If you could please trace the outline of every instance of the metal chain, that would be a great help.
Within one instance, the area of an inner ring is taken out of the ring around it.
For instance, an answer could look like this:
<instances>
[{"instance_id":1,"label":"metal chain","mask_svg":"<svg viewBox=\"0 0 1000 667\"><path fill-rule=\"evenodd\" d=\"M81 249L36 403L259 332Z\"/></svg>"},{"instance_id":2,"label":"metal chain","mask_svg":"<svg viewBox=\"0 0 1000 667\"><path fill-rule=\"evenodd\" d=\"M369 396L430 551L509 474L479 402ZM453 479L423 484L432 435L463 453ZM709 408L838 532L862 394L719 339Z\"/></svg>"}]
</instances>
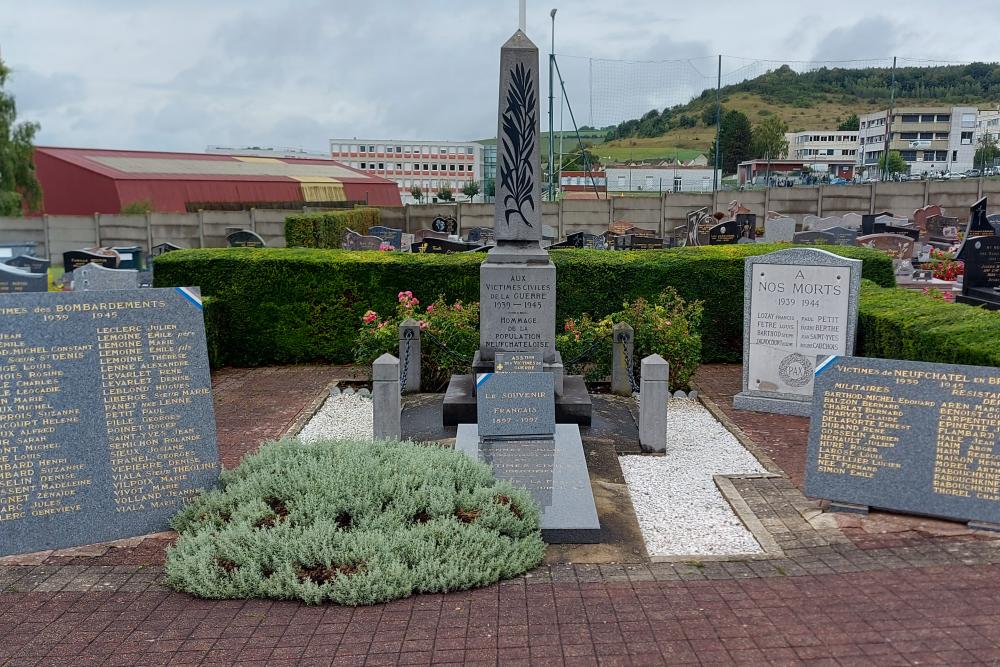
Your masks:
<instances>
[{"instance_id":1,"label":"metal chain","mask_svg":"<svg viewBox=\"0 0 1000 667\"><path fill-rule=\"evenodd\" d=\"M460 354L448 348L446 344L441 341L427 330L423 330L422 335L428 338L433 343L447 354L457 361L461 362L462 367L471 367L471 361Z\"/></svg>"},{"instance_id":2,"label":"metal chain","mask_svg":"<svg viewBox=\"0 0 1000 667\"><path fill-rule=\"evenodd\" d=\"M564 361L564 366L567 367L577 363L589 356L603 341L603 337L599 337L592 342L591 346L576 357L568 361Z\"/></svg>"},{"instance_id":3,"label":"metal chain","mask_svg":"<svg viewBox=\"0 0 1000 667\"><path fill-rule=\"evenodd\" d=\"M618 341L622 343L626 364L626 373L632 392L639 392L639 386L634 378L633 369L633 364L632 355L627 344L629 341L629 337L627 333L619 334Z\"/></svg>"},{"instance_id":4,"label":"metal chain","mask_svg":"<svg viewBox=\"0 0 1000 667\"><path fill-rule=\"evenodd\" d=\"M406 328L403 333L403 337L405 341L404 356L402 364L402 370L400 376L400 389L404 390L406 387L410 354L411 342L414 336L414 331L410 328Z\"/></svg>"}]
</instances>

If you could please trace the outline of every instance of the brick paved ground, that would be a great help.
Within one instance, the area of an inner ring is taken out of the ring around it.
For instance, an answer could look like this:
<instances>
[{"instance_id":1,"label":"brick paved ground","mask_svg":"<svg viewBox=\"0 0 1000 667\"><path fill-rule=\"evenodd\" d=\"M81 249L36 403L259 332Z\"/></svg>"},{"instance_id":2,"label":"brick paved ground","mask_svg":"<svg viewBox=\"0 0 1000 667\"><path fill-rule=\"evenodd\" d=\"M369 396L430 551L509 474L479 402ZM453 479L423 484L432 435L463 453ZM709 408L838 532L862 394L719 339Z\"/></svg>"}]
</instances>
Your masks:
<instances>
[{"instance_id":1,"label":"brick paved ground","mask_svg":"<svg viewBox=\"0 0 1000 667\"><path fill-rule=\"evenodd\" d=\"M804 454L806 420L733 411L727 405L740 380L738 367L707 367L698 375L702 391L781 468L791 469L791 477L735 478L732 486L781 552L769 559L611 565L558 565L540 568L526 577L472 592L423 596L369 608L309 607L296 603L257 601L202 601L164 589L156 551L143 552L144 544L123 550L131 559L79 556L69 561L52 558L36 566L0 566L0 665L86 664L458 664L622 665L669 664L995 664L1000 655L1000 542L989 534L972 534L959 524L885 515L837 521L801 493L801 458ZM215 376L221 450L231 462L266 438L278 436L308 407L310 388L324 387L338 373L333 368L233 370Z\"/></svg>"}]
</instances>

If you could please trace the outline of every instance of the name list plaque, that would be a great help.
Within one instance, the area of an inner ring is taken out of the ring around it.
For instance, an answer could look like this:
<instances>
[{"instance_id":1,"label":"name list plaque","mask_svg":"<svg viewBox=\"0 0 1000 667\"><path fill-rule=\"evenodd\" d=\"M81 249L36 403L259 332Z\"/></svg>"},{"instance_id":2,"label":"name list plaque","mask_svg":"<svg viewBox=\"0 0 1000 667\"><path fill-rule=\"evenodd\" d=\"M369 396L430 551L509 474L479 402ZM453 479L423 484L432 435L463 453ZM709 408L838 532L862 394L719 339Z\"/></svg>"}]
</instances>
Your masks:
<instances>
[{"instance_id":1,"label":"name list plaque","mask_svg":"<svg viewBox=\"0 0 1000 667\"><path fill-rule=\"evenodd\" d=\"M219 471L214 415L202 309L198 288L161 288L95 292L0 295L0 556L120 539L165 530L169 519L185 501L216 483Z\"/></svg>"},{"instance_id":2,"label":"name list plaque","mask_svg":"<svg viewBox=\"0 0 1000 667\"><path fill-rule=\"evenodd\" d=\"M840 502L967 521L1000 523L1000 369L994 368L853 357L836 357L816 371L816 392L808 444L805 489L807 495Z\"/></svg>"}]
</instances>

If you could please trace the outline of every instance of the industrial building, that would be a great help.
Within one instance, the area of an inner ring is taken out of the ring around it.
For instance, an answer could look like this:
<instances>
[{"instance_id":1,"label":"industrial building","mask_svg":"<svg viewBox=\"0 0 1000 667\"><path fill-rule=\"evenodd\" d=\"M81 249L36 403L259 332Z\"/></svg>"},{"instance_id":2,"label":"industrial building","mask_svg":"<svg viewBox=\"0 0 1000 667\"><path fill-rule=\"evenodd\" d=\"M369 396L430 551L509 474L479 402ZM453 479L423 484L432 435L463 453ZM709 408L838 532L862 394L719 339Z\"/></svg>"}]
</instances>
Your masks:
<instances>
[{"instance_id":1,"label":"industrial building","mask_svg":"<svg viewBox=\"0 0 1000 667\"><path fill-rule=\"evenodd\" d=\"M131 203L149 201L153 210L160 212L182 212L191 209L191 204L243 205L248 208L255 203L283 202L299 206L312 202L354 201L383 206L401 206L398 188L392 181L350 168L333 160L324 160L208 154L45 147L37 147L34 156L38 178L43 190L43 214L90 215L94 213L118 213Z\"/></svg>"}]
</instances>

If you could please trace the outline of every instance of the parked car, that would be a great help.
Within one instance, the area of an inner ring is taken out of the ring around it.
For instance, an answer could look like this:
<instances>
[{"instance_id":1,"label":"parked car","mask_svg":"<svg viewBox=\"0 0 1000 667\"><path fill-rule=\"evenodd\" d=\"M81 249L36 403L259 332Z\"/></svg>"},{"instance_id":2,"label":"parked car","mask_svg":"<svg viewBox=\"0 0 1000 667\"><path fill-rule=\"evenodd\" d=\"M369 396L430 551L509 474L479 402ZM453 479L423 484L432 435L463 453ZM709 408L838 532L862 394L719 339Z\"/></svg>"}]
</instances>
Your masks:
<instances>
[{"instance_id":1,"label":"parked car","mask_svg":"<svg viewBox=\"0 0 1000 667\"><path fill-rule=\"evenodd\" d=\"M947 178L950 180L958 180L967 178L965 173L950 173Z\"/></svg>"},{"instance_id":2,"label":"parked car","mask_svg":"<svg viewBox=\"0 0 1000 667\"><path fill-rule=\"evenodd\" d=\"M918 181L922 180L922 175L917 173L913 174L909 174L907 180L912 181Z\"/></svg>"},{"instance_id":3,"label":"parked car","mask_svg":"<svg viewBox=\"0 0 1000 667\"><path fill-rule=\"evenodd\" d=\"M981 174L980 170L976 169L970 169L965 172L965 176L969 178L978 178Z\"/></svg>"}]
</instances>

